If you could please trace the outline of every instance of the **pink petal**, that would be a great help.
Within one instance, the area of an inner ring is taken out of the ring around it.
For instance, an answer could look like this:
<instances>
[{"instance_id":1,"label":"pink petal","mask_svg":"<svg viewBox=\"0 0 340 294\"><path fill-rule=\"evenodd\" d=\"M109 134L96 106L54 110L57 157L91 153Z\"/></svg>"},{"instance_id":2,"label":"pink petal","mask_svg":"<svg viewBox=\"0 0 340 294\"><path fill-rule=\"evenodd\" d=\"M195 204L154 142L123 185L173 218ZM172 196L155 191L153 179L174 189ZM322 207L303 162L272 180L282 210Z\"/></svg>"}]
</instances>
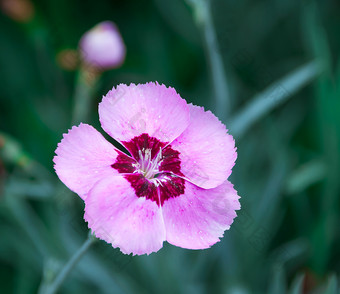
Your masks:
<instances>
[{"instance_id":1,"label":"pink petal","mask_svg":"<svg viewBox=\"0 0 340 294\"><path fill-rule=\"evenodd\" d=\"M67 133L59 144L55 152L57 154L53 160L55 164L54 168L61 181L73 191L78 194L81 198L85 199L88 192L94 185L97 181L107 177L115 176L119 173L113 168L111 166L115 161L118 154L114 146L107 141L100 133L91 126L85 124L81 124L77 127L75 126Z\"/></svg>"},{"instance_id":2,"label":"pink petal","mask_svg":"<svg viewBox=\"0 0 340 294\"><path fill-rule=\"evenodd\" d=\"M191 118L190 124L187 128L176 140L171 143L172 148L180 152L181 167L181 171L188 180L197 185L203 188L213 188L223 183L230 175L237 156L234 140L232 136L228 134L225 126L218 119L218 118L209 111L204 111L204 108L190 104L189 107Z\"/></svg>"},{"instance_id":3,"label":"pink petal","mask_svg":"<svg viewBox=\"0 0 340 294\"><path fill-rule=\"evenodd\" d=\"M163 245L165 238L165 230L161 210L154 201L148 200L144 197L137 197L129 182L122 177L115 177L98 182L85 200L85 219L88 223L89 228L93 229L95 236L112 244L113 247L119 247L123 253L128 254L133 253L134 255L149 254L159 250Z\"/></svg>"},{"instance_id":4,"label":"pink petal","mask_svg":"<svg viewBox=\"0 0 340 294\"><path fill-rule=\"evenodd\" d=\"M229 229L236 215L235 211L240 209L239 197L233 186L229 181L225 181L223 184L215 188L206 190L198 187L188 182L185 183L185 193L175 198L171 198L164 202L163 209L163 215L166 232L166 240L171 244L185 248L192 249L204 249L209 247L216 243L222 237L225 230Z\"/></svg>"},{"instance_id":5,"label":"pink petal","mask_svg":"<svg viewBox=\"0 0 340 294\"><path fill-rule=\"evenodd\" d=\"M99 113L100 121L104 130L111 136L120 142L129 141L136 136L146 133L150 136L158 139L163 142L171 142L185 130L189 123L189 113L188 106L185 100L181 98L173 88L151 82L146 84L130 84L129 86L122 84L111 90L103 99L99 106Z\"/></svg>"}]
</instances>

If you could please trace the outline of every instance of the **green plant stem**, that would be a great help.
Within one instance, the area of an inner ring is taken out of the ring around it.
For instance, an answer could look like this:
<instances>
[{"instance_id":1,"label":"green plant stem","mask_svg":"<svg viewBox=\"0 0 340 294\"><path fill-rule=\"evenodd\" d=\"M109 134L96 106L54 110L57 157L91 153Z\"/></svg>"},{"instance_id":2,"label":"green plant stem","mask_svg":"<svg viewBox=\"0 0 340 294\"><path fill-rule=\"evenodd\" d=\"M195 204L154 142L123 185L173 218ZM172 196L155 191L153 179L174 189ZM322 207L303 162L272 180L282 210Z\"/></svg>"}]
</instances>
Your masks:
<instances>
[{"instance_id":1,"label":"green plant stem","mask_svg":"<svg viewBox=\"0 0 340 294\"><path fill-rule=\"evenodd\" d=\"M96 240L94 236L89 235L89 237L79 249L65 265L52 283L48 286L47 285L46 291L43 292L43 294L52 294L56 293L61 285L67 277L68 275L74 267L88 250L94 242Z\"/></svg>"},{"instance_id":2,"label":"green plant stem","mask_svg":"<svg viewBox=\"0 0 340 294\"><path fill-rule=\"evenodd\" d=\"M93 94L96 84L100 75L100 73L93 68L83 66L79 71L77 76L75 92L74 97L74 105L72 117L72 125L76 125L81 122L86 121L89 117L91 106Z\"/></svg>"},{"instance_id":3,"label":"green plant stem","mask_svg":"<svg viewBox=\"0 0 340 294\"><path fill-rule=\"evenodd\" d=\"M230 99L230 94L227 77L224 67L223 59L219 48L211 11L211 0L186 0L193 8L195 13L195 17L198 24L202 29L204 35L206 51L210 66L211 70L212 81L216 100L216 108L217 114L221 117L225 117L229 114L231 106Z\"/></svg>"}]
</instances>

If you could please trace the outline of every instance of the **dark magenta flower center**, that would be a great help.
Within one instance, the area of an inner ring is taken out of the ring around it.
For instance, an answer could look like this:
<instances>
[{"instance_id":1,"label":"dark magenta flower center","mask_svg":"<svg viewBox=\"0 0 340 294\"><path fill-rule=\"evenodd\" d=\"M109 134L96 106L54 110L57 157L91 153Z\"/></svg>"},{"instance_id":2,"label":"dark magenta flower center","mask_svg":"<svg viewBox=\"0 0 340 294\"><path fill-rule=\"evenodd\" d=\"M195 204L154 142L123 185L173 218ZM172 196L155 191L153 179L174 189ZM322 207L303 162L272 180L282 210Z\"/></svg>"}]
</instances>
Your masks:
<instances>
[{"instance_id":1,"label":"dark magenta flower center","mask_svg":"<svg viewBox=\"0 0 340 294\"><path fill-rule=\"evenodd\" d=\"M181 172L181 162L179 157L180 153L172 148L169 144L161 141L144 133L134 138L127 142L122 142L131 154L132 158L126 155L121 151L118 156L115 163L110 165L127 179L135 191L138 197L145 197L155 202L159 205L163 205L164 201L168 200L169 198L176 197L184 193L185 187L185 181L179 176L184 176Z\"/></svg>"}]
</instances>

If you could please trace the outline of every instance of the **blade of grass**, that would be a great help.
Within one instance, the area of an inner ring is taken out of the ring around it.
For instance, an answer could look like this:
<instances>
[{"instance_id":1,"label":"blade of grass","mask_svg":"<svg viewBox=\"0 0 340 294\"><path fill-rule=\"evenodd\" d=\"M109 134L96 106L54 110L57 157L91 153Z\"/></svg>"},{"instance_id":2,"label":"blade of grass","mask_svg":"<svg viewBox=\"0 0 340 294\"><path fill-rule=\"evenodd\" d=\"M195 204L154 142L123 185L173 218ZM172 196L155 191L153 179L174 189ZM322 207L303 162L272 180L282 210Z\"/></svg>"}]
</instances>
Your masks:
<instances>
[{"instance_id":1,"label":"blade of grass","mask_svg":"<svg viewBox=\"0 0 340 294\"><path fill-rule=\"evenodd\" d=\"M274 267L274 272L272 280L271 279L269 289L267 293L270 294L285 294L286 292L286 284L284 268L281 266L278 266Z\"/></svg>"},{"instance_id":2,"label":"blade of grass","mask_svg":"<svg viewBox=\"0 0 340 294\"><path fill-rule=\"evenodd\" d=\"M306 38L306 46L314 57L322 61L326 68L326 72L319 77L315 86L315 130L316 146L323 155L327 169L327 175L319 192L322 197L319 197L319 211L316 221L315 229L312 233L312 250L311 263L313 270L322 275L327 272L327 266L331 256L334 239L338 230L337 221L339 202L338 198L340 187L338 179L340 162L339 151L340 141L339 98L339 94L337 86L340 84L340 75L334 79L332 67L334 63L332 56L327 33L322 24L322 18L320 14L320 7L314 0L304 7L303 14L303 27Z\"/></svg>"},{"instance_id":3,"label":"blade of grass","mask_svg":"<svg viewBox=\"0 0 340 294\"><path fill-rule=\"evenodd\" d=\"M47 234L47 229L33 210L26 202L12 195L7 194L7 208L11 213L15 220L24 230L27 235L31 240L34 245L43 257L47 257L50 253L50 247L46 238Z\"/></svg>"},{"instance_id":4,"label":"blade of grass","mask_svg":"<svg viewBox=\"0 0 340 294\"><path fill-rule=\"evenodd\" d=\"M289 294L303 294L303 283L305 275L304 274L300 274L302 275L297 276L294 280L290 291Z\"/></svg>"},{"instance_id":5,"label":"blade of grass","mask_svg":"<svg viewBox=\"0 0 340 294\"><path fill-rule=\"evenodd\" d=\"M227 125L228 125L230 131L234 136L239 138L243 136L250 127L262 117L287 100L294 94L318 76L322 70L321 64L316 61L311 62L306 64L295 70L270 86L262 92L258 94L241 110L233 117Z\"/></svg>"},{"instance_id":6,"label":"blade of grass","mask_svg":"<svg viewBox=\"0 0 340 294\"><path fill-rule=\"evenodd\" d=\"M327 171L327 167L324 161L320 159L314 159L299 167L294 171L291 174L288 178L285 187L287 194L296 194L300 193L305 190L310 186L322 180L326 177Z\"/></svg>"},{"instance_id":7,"label":"blade of grass","mask_svg":"<svg viewBox=\"0 0 340 294\"><path fill-rule=\"evenodd\" d=\"M330 276L328 284L326 289L324 293L325 294L337 294L339 293L338 284L337 278L335 274L334 274Z\"/></svg>"}]
</instances>

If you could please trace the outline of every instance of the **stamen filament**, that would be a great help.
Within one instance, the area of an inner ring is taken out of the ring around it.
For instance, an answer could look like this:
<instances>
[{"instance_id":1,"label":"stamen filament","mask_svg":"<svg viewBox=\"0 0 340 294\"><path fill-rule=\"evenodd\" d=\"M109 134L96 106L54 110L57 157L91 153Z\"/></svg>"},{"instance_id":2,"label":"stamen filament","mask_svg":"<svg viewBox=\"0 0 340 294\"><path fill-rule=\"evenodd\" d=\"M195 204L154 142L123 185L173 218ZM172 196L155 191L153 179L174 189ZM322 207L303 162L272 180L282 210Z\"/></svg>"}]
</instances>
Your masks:
<instances>
[{"instance_id":1,"label":"stamen filament","mask_svg":"<svg viewBox=\"0 0 340 294\"><path fill-rule=\"evenodd\" d=\"M153 160L152 157L151 149L146 149L146 151L143 147L143 149L138 151L139 157L140 170L139 170L145 177L149 179L153 179L156 174L159 173L159 169L158 171L159 166L162 161L162 152L161 147L157 155Z\"/></svg>"}]
</instances>

